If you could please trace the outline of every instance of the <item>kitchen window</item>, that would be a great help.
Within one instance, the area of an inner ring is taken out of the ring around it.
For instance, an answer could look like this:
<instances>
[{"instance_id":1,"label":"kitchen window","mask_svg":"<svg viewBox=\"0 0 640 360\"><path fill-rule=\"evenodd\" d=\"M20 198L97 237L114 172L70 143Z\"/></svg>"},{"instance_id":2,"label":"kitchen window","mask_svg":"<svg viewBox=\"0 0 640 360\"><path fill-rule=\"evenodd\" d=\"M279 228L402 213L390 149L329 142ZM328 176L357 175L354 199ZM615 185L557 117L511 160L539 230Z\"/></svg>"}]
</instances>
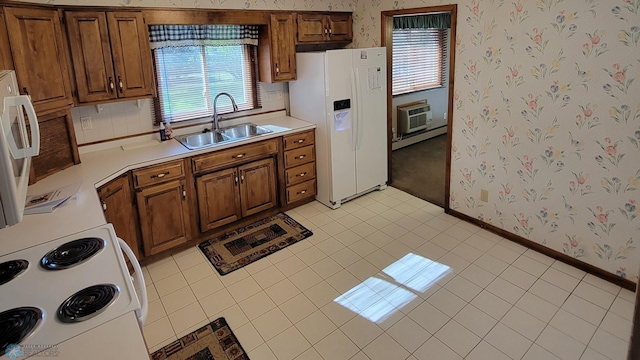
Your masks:
<instances>
[{"instance_id":1,"label":"kitchen window","mask_svg":"<svg viewBox=\"0 0 640 360\"><path fill-rule=\"evenodd\" d=\"M218 93L227 92L233 96L240 111L259 108L256 61L258 31L256 26L224 25L190 25L186 26L168 25L166 26L150 26L150 37L155 65L155 72L158 94L154 102L156 121L172 122L213 117L213 100ZM217 101L218 113L232 112L231 101L226 97L222 97Z\"/></svg>"},{"instance_id":2,"label":"kitchen window","mask_svg":"<svg viewBox=\"0 0 640 360\"><path fill-rule=\"evenodd\" d=\"M437 14L402 16L394 17L394 25L392 41L392 95L399 95L443 86L447 53L448 31L450 24L450 13L445 13Z\"/></svg>"}]
</instances>

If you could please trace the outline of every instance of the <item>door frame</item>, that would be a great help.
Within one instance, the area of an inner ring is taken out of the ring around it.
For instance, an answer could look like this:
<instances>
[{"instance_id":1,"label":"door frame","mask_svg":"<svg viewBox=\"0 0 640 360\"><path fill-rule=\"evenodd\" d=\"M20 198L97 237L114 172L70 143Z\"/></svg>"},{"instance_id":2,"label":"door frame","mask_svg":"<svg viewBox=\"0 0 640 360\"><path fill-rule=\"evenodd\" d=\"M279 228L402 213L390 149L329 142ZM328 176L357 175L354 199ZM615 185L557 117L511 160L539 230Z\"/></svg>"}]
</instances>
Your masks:
<instances>
[{"instance_id":1,"label":"door frame","mask_svg":"<svg viewBox=\"0 0 640 360\"><path fill-rule=\"evenodd\" d=\"M456 47L457 4L384 11L381 12L381 46L386 47L387 59L387 141L388 175L388 184L393 185L392 172L392 102L393 98L392 93L392 43L393 17L397 15L423 14L445 12L451 12L451 26L449 40L449 57L448 90L447 131L446 154L445 187L445 212L449 213L451 167L452 129L454 90L454 70Z\"/></svg>"}]
</instances>

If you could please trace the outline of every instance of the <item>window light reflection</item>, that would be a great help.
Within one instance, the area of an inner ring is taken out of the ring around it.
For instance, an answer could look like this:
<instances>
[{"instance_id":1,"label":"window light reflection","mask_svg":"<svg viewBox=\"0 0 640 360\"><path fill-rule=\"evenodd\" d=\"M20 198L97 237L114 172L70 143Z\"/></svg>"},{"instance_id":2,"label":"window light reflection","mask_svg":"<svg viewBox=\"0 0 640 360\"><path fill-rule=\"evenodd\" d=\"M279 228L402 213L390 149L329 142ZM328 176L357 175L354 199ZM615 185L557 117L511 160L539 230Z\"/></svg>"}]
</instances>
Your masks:
<instances>
[{"instance_id":1,"label":"window light reflection","mask_svg":"<svg viewBox=\"0 0 640 360\"><path fill-rule=\"evenodd\" d=\"M410 253L391 264L380 272L354 287L333 300L348 309L373 322L381 323L397 311L412 301L431 287L441 278L448 274L451 270L449 266L431 260L416 254Z\"/></svg>"}]
</instances>

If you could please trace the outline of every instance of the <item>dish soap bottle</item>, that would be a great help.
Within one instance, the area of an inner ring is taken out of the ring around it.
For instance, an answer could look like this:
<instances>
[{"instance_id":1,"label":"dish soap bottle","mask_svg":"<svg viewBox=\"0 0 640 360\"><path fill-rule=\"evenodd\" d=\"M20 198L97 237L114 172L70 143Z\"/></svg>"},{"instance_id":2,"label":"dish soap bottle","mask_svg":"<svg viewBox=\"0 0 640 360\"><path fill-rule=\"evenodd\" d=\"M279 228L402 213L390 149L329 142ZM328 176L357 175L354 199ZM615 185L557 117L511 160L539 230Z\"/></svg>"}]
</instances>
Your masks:
<instances>
[{"instance_id":1,"label":"dish soap bottle","mask_svg":"<svg viewBox=\"0 0 640 360\"><path fill-rule=\"evenodd\" d=\"M172 130L170 122L166 122L165 125L165 135L167 140L168 140L172 139Z\"/></svg>"},{"instance_id":2,"label":"dish soap bottle","mask_svg":"<svg viewBox=\"0 0 640 360\"><path fill-rule=\"evenodd\" d=\"M167 140L166 135L166 129L163 121L162 123L161 121L160 126L159 132L160 136L160 140L162 141L166 141Z\"/></svg>"}]
</instances>

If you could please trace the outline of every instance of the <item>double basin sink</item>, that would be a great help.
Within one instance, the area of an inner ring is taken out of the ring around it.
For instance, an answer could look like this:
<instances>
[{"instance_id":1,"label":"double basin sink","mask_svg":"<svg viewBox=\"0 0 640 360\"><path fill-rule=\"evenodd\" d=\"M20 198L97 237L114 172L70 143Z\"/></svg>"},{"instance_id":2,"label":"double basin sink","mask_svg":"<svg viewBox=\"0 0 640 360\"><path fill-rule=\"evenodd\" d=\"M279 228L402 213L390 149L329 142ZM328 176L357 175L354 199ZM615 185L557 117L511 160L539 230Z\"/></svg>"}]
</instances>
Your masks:
<instances>
[{"instance_id":1,"label":"double basin sink","mask_svg":"<svg viewBox=\"0 0 640 360\"><path fill-rule=\"evenodd\" d=\"M206 147L209 147L236 140L241 140L273 132L272 131L264 127L251 123L246 123L238 125L224 128L222 128L216 131L182 135L174 137L177 140L190 150L194 150Z\"/></svg>"}]
</instances>

